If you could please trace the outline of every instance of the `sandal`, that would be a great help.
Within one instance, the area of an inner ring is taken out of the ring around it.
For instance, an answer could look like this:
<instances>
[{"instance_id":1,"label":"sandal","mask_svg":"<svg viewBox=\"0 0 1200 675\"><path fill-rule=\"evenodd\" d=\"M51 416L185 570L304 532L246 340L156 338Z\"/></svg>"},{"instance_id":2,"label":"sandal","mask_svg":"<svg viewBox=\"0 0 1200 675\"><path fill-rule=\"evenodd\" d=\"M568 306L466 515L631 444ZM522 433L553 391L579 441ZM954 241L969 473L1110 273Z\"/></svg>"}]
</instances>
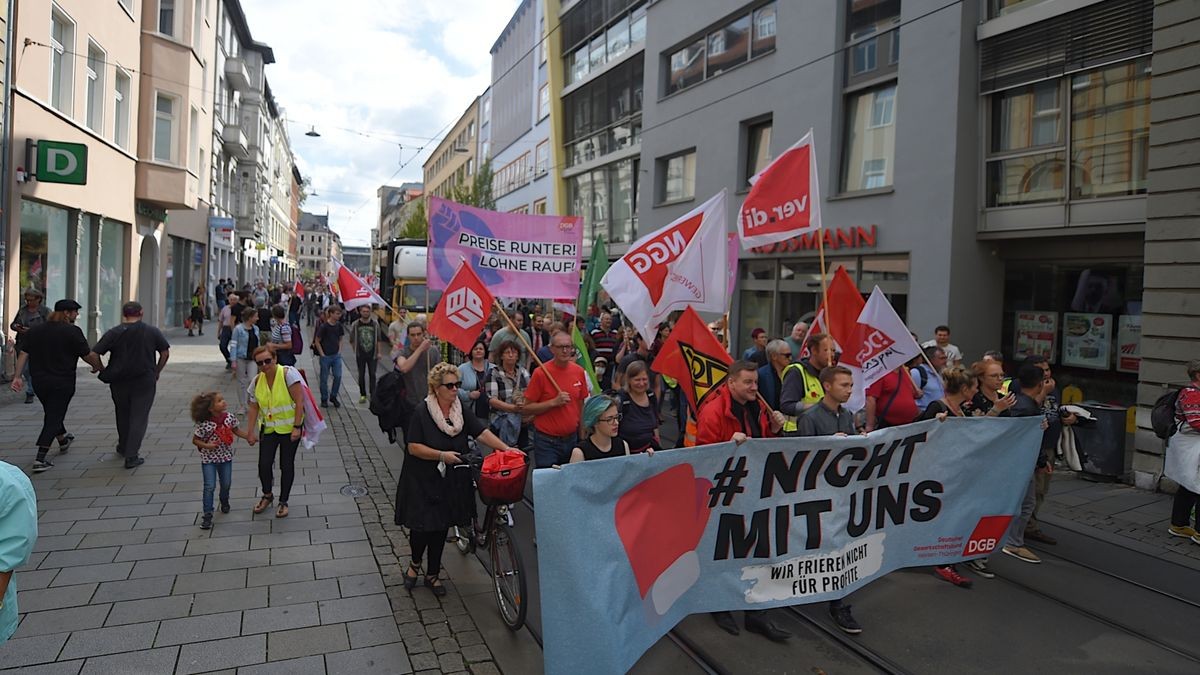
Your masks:
<instances>
[{"instance_id":1,"label":"sandal","mask_svg":"<svg viewBox=\"0 0 1200 675\"><path fill-rule=\"evenodd\" d=\"M256 505L252 511L255 514L259 514L265 511L273 503L274 499L273 494L264 494Z\"/></svg>"},{"instance_id":2,"label":"sandal","mask_svg":"<svg viewBox=\"0 0 1200 675\"><path fill-rule=\"evenodd\" d=\"M286 503L281 502L278 506L275 516L277 518L284 518L288 516L289 509Z\"/></svg>"},{"instance_id":3,"label":"sandal","mask_svg":"<svg viewBox=\"0 0 1200 675\"><path fill-rule=\"evenodd\" d=\"M444 597L447 593L447 589L441 582L438 576L429 576L427 575L424 580L424 585L430 589L436 597Z\"/></svg>"},{"instance_id":4,"label":"sandal","mask_svg":"<svg viewBox=\"0 0 1200 675\"><path fill-rule=\"evenodd\" d=\"M406 590L411 592L415 587L419 577L421 570L420 566L410 563L408 570L405 574L403 584ZM413 575L409 575L410 571Z\"/></svg>"}]
</instances>

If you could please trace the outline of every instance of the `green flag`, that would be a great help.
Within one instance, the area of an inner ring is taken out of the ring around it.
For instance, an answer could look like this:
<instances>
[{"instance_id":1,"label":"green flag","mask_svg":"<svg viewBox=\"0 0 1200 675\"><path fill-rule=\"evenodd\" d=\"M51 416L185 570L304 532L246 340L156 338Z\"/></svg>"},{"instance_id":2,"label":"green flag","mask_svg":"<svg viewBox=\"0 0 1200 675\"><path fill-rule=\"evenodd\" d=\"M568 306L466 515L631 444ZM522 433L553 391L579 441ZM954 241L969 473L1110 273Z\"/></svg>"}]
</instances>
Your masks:
<instances>
[{"instance_id":1,"label":"green flag","mask_svg":"<svg viewBox=\"0 0 1200 675\"><path fill-rule=\"evenodd\" d=\"M596 394L600 393L599 383L587 347L587 345L580 331L576 322L572 322L572 330L571 332L572 340L577 351L577 364L581 366L587 373L592 394Z\"/></svg>"},{"instance_id":2,"label":"green flag","mask_svg":"<svg viewBox=\"0 0 1200 675\"><path fill-rule=\"evenodd\" d=\"M607 270L609 264L603 236L598 236L593 243L590 259L583 279L577 304L577 311L580 316L587 316L589 306L595 303L600 289L600 282Z\"/></svg>"}]
</instances>

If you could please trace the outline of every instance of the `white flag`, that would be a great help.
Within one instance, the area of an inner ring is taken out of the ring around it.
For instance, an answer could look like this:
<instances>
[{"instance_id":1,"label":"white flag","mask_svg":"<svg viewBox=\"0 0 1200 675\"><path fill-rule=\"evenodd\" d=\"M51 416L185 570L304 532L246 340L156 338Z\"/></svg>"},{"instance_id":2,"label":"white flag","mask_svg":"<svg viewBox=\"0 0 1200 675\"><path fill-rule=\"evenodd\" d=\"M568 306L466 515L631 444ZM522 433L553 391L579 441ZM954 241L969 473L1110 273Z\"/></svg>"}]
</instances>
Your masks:
<instances>
[{"instance_id":1,"label":"white flag","mask_svg":"<svg viewBox=\"0 0 1200 675\"><path fill-rule=\"evenodd\" d=\"M860 410L865 406L866 390L874 383L921 353L921 349L880 289L876 286L859 316L853 339L841 356L839 364L850 369L853 375L853 393L846 407L851 410Z\"/></svg>"},{"instance_id":2,"label":"white flag","mask_svg":"<svg viewBox=\"0 0 1200 675\"><path fill-rule=\"evenodd\" d=\"M337 286L341 302L347 311L352 311L359 306L376 304L382 307L389 306L366 282L349 269L343 266L339 260L332 259Z\"/></svg>"},{"instance_id":3,"label":"white flag","mask_svg":"<svg viewBox=\"0 0 1200 675\"><path fill-rule=\"evenodd\" d=\"M726 190L667 226L638 240L623 257L611 266L601 281L601 285L648 342L654 341L657 327L671 312L690 306L699 311L724 313L727 309L728 297L726 270L728 259Z\"/></svg>"}]
</instances>

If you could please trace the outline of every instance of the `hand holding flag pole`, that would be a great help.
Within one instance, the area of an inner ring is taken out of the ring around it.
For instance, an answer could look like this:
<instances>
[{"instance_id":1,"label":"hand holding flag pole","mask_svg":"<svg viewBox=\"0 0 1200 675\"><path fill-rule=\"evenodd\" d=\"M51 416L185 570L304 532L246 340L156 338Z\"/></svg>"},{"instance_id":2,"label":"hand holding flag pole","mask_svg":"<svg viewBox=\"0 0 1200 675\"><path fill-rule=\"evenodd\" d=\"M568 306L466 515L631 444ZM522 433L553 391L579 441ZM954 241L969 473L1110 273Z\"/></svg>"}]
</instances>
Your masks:
<instances>
[{"instance_id":1,"label":"hand holding flag pole","mask_svg":"<svg viewBox=\"0 0 1200 675\"><path fill-rule=\"evenodd\" d=\"M530 343L526 340L524 332L517 327L503 306L498 298L494 298L494 306L501 316L503 316L509 327L516 336L519 341L525 348L539 367L545 368L545 364L541 360L533 349ZM565 393L554 378L550 377L549 379L559 394Z\"/></svg>"}]
</instances>

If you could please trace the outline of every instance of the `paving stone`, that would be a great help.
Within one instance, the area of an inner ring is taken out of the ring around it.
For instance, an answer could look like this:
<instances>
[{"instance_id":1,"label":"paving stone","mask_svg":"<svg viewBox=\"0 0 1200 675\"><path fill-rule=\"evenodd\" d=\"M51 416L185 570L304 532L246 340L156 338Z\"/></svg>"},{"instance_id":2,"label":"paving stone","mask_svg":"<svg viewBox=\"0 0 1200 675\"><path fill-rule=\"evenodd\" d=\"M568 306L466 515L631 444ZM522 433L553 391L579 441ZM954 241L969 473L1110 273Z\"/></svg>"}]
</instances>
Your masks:
<instances>
[{"instance_id":1,"label":"paving stone","mask_svg":"<svg viewBox=\"0 0 1200 675\"><path fill-rule=\"evenodd\" d=\"M189 675L229 667L239 667L263 663L266 659L266 635L255 635L206 642L194 643L182 646L175 671L176 675Z\"/></svg>"},{"instance_id":2,"label":"paving stone","mask_svg":"<svg viewBox=\"0 0 1200 675\"><path fill-rule=\"evenodd\" d=\"M92 548L114 546L120 546L145 543L149 534L147 531L125 531L84 534L78 548Z\"/></svg>"},{"instance_id":3,"label":"paving stone","mask_svg":"<svg viewBox=\"0 0 1200 675\"><path fill-rule=\"evenodd\" d=\"M352 648L359 648L387 644L401 641L400 635L395 622L391 617L384 617L352 622L347 624L347 630Z\"/></svg>"},{"instance_id":4,"label":"paving stone","mask_svg":"<svg viewBox=\"0 0 1200 675\"><path fill-rule=\"evenodd\" d=\"M193 616L238 610L255 609L267 606L267 593L266 588L255 588L251 589L236 589L203 593L198 593L194 597L191 613Z\"/></svg>"},{"instance_id":5,"label":"paving stone","mask_svg":"<svg viewBox=\"0 0 1200 675\"><path fill-rule=\"evenodd\" d=\"M204 560L202 556L189 556L189 557L146 560L135 562L130 578L152 577L196 573L200 572L203 566Z\"/></svg>"},{"instance_id":6,"label":"paving stone","mask_svg":"<svg viewBox=\"0 0 1200 675\"><path fill-rule=\"evenodd\" d=\"M496 666L495 662L487 661L488 662L472 663L469 666L470 672L474 675L502 675L501 670Z\"/></svg>"},{"instance_id":7,"label":"paving stone","mask_svg":"<svg viewBox=\"0 0 1200 675\"><path fill-rule=\"evenodd\" d=\"M166 558L174 558L183 555L186 542L179 541L122 546L116 557L116 561L134 560L135 561Z\"/></svg>"},{"instance_id":8,"label":"paving stone","mask_svg":"<svg viewBox=\"0 0 1200 675\"><path fill-rule=\"evenodd\" d=\"M312 562L302 562L287 564L278 564L250 569L246 585L250 586L273 585L304 581L311 581L315 579Z\"/></svg>"},{"instance_id":9,"label":"paving stone","mask_svg":"<svg viewBox=\"0 0 1200 675\"><path fill-rule=\"evenodd\" d=\"M404 638L403 641L409 653L433 652L432 643L428 637L423 637Z\"/></svg>"},{"instance_id":10,"label":"paving stone","mask_svg":"<svg viewBox=\"0 0 1200 675\"><path fill-rule=\"evenodd\" d=\"M186 525L173 527L157 528L150 530L146 543L157 543L174 541L205 540L219 536L215 530L201 530L197 525Z\"/></svg>"},{"instance_id":11,"label":"paving stone","mask_svg":"<svg viewBox=\"0 0 1200 675\"><path fill-rule=\"evenodd\" d=\"M326 655L326 667L329 675L360 675L377 674L399 675L413 672L402 643L393 644L370 647Z\"/></svg>"},{"instance_id":12,"label":"paving stone","mask_svg":"<svg viewBox=\"0 0 1200 675\"><path fill-rule=\"evenodd\" d=\"M135 579L120 581L112 581L101 583L92 599L94 603L123 601L170 595L175 577L169 576Z\"/></svg>"},{"instance_id":13,"label":"paving stone","mask_svg":"<svg viewBox=\"0 0 1200 675\"><path fill-rule=\"evenodd\" d=\"M426 633L427 637L434 639L446 637L450 637L451 633L450 626L444 622L437 623L426 625Z\"/></svg>"},{"instance_id":14,"label":"paving stone","mask_svg":"<svg viewBox=\"0 0 1200 675\"><path fill-rule=\"evenodd\" d=\"M24 616L14 636L18 637L27 637L97 628L101 627L111 607L110 603L30 613Z\"/></svg>"},{"instance_id":15,"label":"paving stone","mask_svg":"<svg viewBox=\"0 0 1200 675\"><path fill-rule=\"evenodd\" d=\"M197 539L186 542L186 555L203 555L242 551L248 550L250 538L248 534L220 537Z\"/></svg>"},{"instance_id":16,"label":"paving stone","mask_svg":"<svg viewBox=\"0 0 1200 675\"><path fill-rule=\"evenodd\" d=\"M48 536L39 534L34 549L35 552L41 552L64 551L76 549L85 535L81 534L52 535Z\"/></svg>"},{"instance_id":17,"label":"paving stone","mask_svg":"<svg viewBox=\"0 0 1200 675\"><path fill-rule=\"evenodd\" d=\"M117 506L110 506L104 509L102 518L130 517L152 516L161 514L163 504L156 504L144 503L140 504ZM126 497L141 497L141 495L126 495Z\"/></svg>"},{"instance_id":18,"label":"paving stone","mask_svg":"<svg viewBox=\"0 0 1200 675\"><path fill-rule=\"evenodd\" d=\"M381 593L385 590L381 576L377 573L340 577L338 580L342 597L348 597Z\"/></svg>"},{"instance_id":19,"label":"paving stone","mask_svg":"<svg viewBox=\"0 0 1200 675\"><path fill-rule=\"evenodd\" d=\"M312 517L298 518L290 516L284 519L277 519L271 523L271 532L276 533L319 530L325 530L328 526L325 517ZM298 504L294 496L291 504Z\"/></svg>"},{"instance_id":20,"label":"paving stone","mask_svg":"<svg viewBox=\"0 0 1200 675\"><path fill-rule=\"evenodd\" d=\"M307 546L311 544L309 530L251 535L250 549L281 548L295 546Z\"/></svg>"},{"instance_id":21,"label":"paving stone","mask_svg":"<svg viewBox=\"0 0 1200 675\"><path fill-rule=\"evenodd\" d=\"M464 671L466 668L462 655L457 653L445 653L438 656L440 668L445 672L450 673Z\"/></svg>"},{"instance_id":22,"label":"paving stone","mask_svg":"<svg viewBox=\"0 0 1200 675\"><path fill-rule=\"evenodd\" d=\"M0 650L0 668L19 668L55 660L62 648L68 637L68 633L64 632L55 634L39 635L35 637L22 637L18 628L18 634L6 642Z\"/></svg>"},{"instance_id":23,"label":"paving stone","mask_svg":"<svg viewBox=\"0 0 1200 675\"><path fill-rule=\"evenodd\" d=\"M270 662L258 665L240 668L237 675L325 675L326 671L324 659L320 654L301 658Z\"/></svg>"},{"instance_id":24,"label":"paving stone","mask_svg":"<svg viewBox=\"0 0 1200 675\"><path fill-rule=\"evenodd\" d=\"M72 633L61 653L60 658L67 659L112 654L151 648L158 625L157 622L145 623L78 631Z\"/></svg>"},{"instance_id":25,"label":"paving stone","mask_svg":"<svg viewBox=\"0 0 1200 675\"><path fill-rule=\"evenodd\" d=\"M365 530L360 526L348 526L310 532L312 544L325 543L333 543L366 540L367 536Z\"/></svg>"},{"instance_id":26,"label":"paving stone","mask_svg":"<svg viewBox=\"0 0 1200 675\"><path fill-rule=\"evenodd\" d=\"M324 579L320 580L282 584L269 586L270 592L270 606L274 607L284 605L340 598L340 593L336 579ZM257 590L266 591L266 587Z\"/></svg>"},{"instance_id":27,"label":"paving stone","mask_svg":"<svg viewBox=\"0 0 1200 675\"><path fill-rule=\"evenodd\" d=\"M491 653L485 645L481 644L473 645L461 647L461 656L468 662L479 662L490 661L492 657Z\"/></svg>"},{"instance_id":28,"label":"paving stone","mask_svg":"<svg viewBox=\"0 0 1200 675\"><path fill-rule=\"evenodd\" d=\"M157 647L186 644L192 642L214 640L241 635L241 612L222 613L166 620L161 622L154 643Z\"/></svg>"},{"instance_id":29,"label":"paving stone","mask_svg":"<svg viewBox=\"0 0 1200 675\"><path fill-rule=\"evenodd\" d=\"M19 611L26 613L87 605L99 584L93 583L42 589L30 589L23 587L18 578L19 598Z\"/></svg>"},{"instance_id":30,"label":"paving stone","mask_svg":"<svg viewBox=\"0 0 1200 675\"><path fill-rule=\"evenodd\" d=\"M390 617L392 611L387 596L383 594L321 601L319 607L322 624L328 624L380 617Z\"/></svg>"},{"instance_id":31,"label":"paving stone","mask_svg":"<svg viewBox=\"0 0 1200 675\"><path fill-rule=\"evenodd\" d=\"M39 518L39 522L55 522L95 520L101 518L102 510L89 508L82 508L80 509L65 509L49 511L42 514Z\"/></svg>"},{"instance_id":32,"label":"paving stone","mask_svg":"<svg viewBox=\"0 0 1200 675\"><path fill-rule=\"evenodd\" d=\"M180 575L175 578L175 583L172 591L172 595L180 595L222 590L246 588L246 569L219 571Z\"/></svg>"},{"instance_id":33,"label":"paving stone","mask_svg":"<svg viewBox=\"0 0 1200 675\"><path fill-rule=\"evenodd\" d=\"M174 669L179 649L177 646L168 648L147 650L89 658L85 664L80 675L135 675L158 673L169 673Z\"/></svg>"},{"instance_id":34,"label":"paving stone","mask_svg":"<svg viewBox=\"0 0 1200 675\"><path fill-rule=\"evenodd\" d=\"M38 567L42 569L104 564L114 562L115 557L120 549L116 547L99 548L64 551L55 551L46 556Z\"/></svg>"},{"instance_id":35,"label":"paving stone","mask_svg":"<svg viewBox=\"0 0 1200 675\"><path fill-rule=\"evenodd\" d=\"M364 556L353 558L346 558L316 562L314 566L317 579L350 575L377 573L379 568L373 556Z\"/></svg>"},{"instance_id":36,"label":"paving stone","mask_svg":"<svg viewBox=\"0 0 1200 675\"><path fill-rule=\"evenodd\" d=\"M447 637L440 637L432 640L433 650L439 655L458 651L459 646L453 638Z\"/></svg>"},{"instance_id":37,"label":"paving stone","mask_svg":"<svg viewBox=\"0 0 1200 675\"><path fill-rule=\"evenodd\" d=\"M19 669L7 670L0 671L1 672L13 675L77 675L85 662L82 660L72 660L33 666L26 666Z\"/></svg>"},{"instance_id":38,"label":"paving stone","mask_svg":"<svg viewBox=\"0 0 1200 675\"><path fill-rule=\"evenodd\" d=\"M244 551L208 555L204 556L204 563L203 572L242 568L250 568L269 565L269 550Z\"/></svg>"},{"instance_id":39,"label":"paving stone","mask_svg":"<svg viewBox=\"0 0 1200 675\"><path fill-rule=\"evenodd\" d=\"M93 533L131 530L137 521L137 518L120 518L122 519L100 520L90 520L75 522L67 533L73 534L80 533Z\"/></svg>"},{"instance_id":40,"label":"paving stone","mask_svg":"<svg viewBox=\"0 0 1200 675\"><path fill-rule=\"evenodd\" d=\"M318 606L316 602L305 603L258 609L254 609L243 611L242 626L242 634L246 635L320 625Z\"/></svg>"},{"instance_id":41,"label":"paving stone","mask_svg":"<svg viewBox=\"0 0 1200 675\"><path fill-rule=\"evenodd\" d=\"M54 579L61 570L56 569L48 570L25 570L16 572L16 576L18 587L21 591L45 588L49 587Z\"/></svg>"},{"instance_id":42,"label":"paving stone","mask_svg":"<svg viewBox=\"0 0 1200 675\"><path fill-rule=\"evenodd\" d=\"M149 529L165 527L183 526L197 524L199 520L199 514L196 512L188 512L189 513L173 514L156 516L140 517L137 520L136 529Z\"/></svg>"},{"instance_id":43,"label":"paving stone","mask_svg":"<svg viewBox=\"0 0 1200 675\"><path fill-rule=\"evenodd\" d=\"M192 595L160 597L114 603L105 624L106 626L157 621L188 616L192 603Z\"/></svg>"},{"instance_id":44,"label":"paving stone","mask_svg":"<svg viewBox=\"0 0 1200 675\"><path fill-rule=\"evenodd\" d=\"M333 625L304 628L268 633L268 655L271 660L280 660L340 651L350 649L345 625Z\"/></svg>"},{"instance_id":45,"label":"paving stone","mask_svg":"<svg viewBox=\"0 0 1200 675\"><path fill-rule=\"evenodd\" d=\"M484 643L482 636L479 632L473 630L471 631L459 632L455 634L456 640L463 647L480 644Z\"/></svg>"},{"instance_id":46,"label":"paving stone","mask_svg":"<svg viewBox=\"0 0 1200 675\"><path fill-rule=\"evenodd\" d=\"M333 558L331 545L327 543L290 547L272 550L270 555L272 564L283 564L329 560Z\"/></svg>"},{"instance_id":47,"label":"paving stone","mask_svg":"<svg viewBox=\"0 0 1200 675\"><path fill-rule=\"evenodd\" d=\"M418 671L440 669L437 653L429 652L410 655L411 667Z\"/></svg>"}]
</instances>

